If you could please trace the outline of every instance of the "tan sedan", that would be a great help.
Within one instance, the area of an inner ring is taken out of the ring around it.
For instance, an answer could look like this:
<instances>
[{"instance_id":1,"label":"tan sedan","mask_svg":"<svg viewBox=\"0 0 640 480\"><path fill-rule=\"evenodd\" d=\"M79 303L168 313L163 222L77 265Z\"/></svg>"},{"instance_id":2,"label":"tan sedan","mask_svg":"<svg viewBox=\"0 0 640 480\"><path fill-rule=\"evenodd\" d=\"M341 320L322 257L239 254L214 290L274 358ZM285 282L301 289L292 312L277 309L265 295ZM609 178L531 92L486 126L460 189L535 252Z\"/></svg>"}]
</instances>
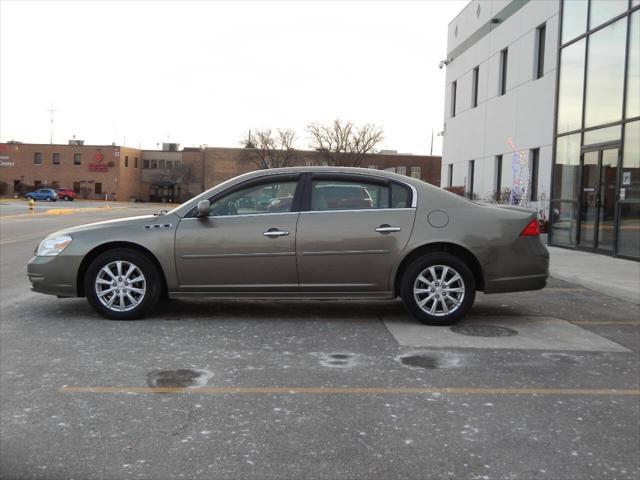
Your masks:
<instances>
[{"instance_id":1,"label":"tan sedan","mask_svg":"<svg viewBox=\"0 0 640 480\"><path fill-rule=\"evenodd\" d=\"M540 240L536 213L530 210L477 204L416 179L388 172L354 168L301 167L255 171L225 182L167 213L90 224L56 232L42 241L27 268L33 291L65 297L86 296L93 308L110 319L135 319L151 313L161 297L255 298L266 299L389 299L401 297L408 311L426 324L449 325L464 316L472 306L477 289L488 294L544 288L548 271L548 251Z\"/></svg>"}]
</instances>

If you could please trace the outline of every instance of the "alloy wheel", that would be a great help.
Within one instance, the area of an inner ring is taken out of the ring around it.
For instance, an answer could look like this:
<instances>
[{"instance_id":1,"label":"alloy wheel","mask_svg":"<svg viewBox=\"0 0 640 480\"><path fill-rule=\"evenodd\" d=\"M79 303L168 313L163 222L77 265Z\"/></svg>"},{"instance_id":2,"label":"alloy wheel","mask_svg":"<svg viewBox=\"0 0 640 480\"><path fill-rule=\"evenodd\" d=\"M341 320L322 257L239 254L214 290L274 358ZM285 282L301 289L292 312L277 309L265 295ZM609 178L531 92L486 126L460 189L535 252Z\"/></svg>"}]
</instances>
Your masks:
<instances>
[{"instance_id":1,"label":"alloy wheel","mask_svg":"<svg viewBox=\"0 0 640 480\"><path fill-rule=\"evenodd\" d=\"M109 309L115 312L121 312L133 310L143 301L146 293L146 279L139 267L129 261L117 260L107 264L99 271L95 281L95 292L97 297L102 304Z\"/></svg>"},{"instance_id":2,"label":"alloy wheel","mask_svg":"<svg viewBox=\"0 0 640 480\"><path fill-rule=\"evenodd\" d=\"M414 298L418 307L427 314L439 317L449 315L456 311L463 303L465 292L465 286L463 278L454 268L444 265L433 265L424 269L417 277L413 286L413 290Z\"/></svg>"}]
</instances>

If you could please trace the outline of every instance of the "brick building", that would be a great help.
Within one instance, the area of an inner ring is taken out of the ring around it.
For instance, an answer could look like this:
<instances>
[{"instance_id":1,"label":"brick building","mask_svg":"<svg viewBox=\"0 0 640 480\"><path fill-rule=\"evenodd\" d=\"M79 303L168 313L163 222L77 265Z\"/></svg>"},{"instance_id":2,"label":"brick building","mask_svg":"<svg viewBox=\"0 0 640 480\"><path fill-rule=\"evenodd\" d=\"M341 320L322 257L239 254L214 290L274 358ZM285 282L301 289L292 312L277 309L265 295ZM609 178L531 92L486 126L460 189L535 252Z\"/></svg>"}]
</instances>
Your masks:
<instances>
[{"instance_id":1,"label":"brick building","mask_svg":"<svg viewBox=\"0 0 640 480\"><path fill-rule=\"evenodd\" d=\"M29 189L47 186L71 188L82 198L103 199L107 195L110 199L124 201L135 199L164 202L181 201L238 175L258 168L254 161L255 151L243 148L186 148L179 150L177 144L164 144L162 150L143 150L111 145L83 145L81 141L70 141L70 145L0 143L0 185L5 184L3 194L7 195L20 194ZM436 185L440 183L441 157L385 152L365 155L361 167L392 170ZM292 165L323 165L323 157L319 152L296 150Z\"/></svg>"},{"instance_id":2,"label":"brick building","mask_svg":"<svg viewBox=\"0 0 640 480\"><path fill-rule=\"evenodd\" d=\"M5 194L22 193L26 190L47 186L56 188L60 187L71 188L82 198L103 198L107 194L109 198L126 199L137 197L139 188L141 167L141 150L111 145L83 145L81 141L70 141L70 145L0 143L0 182L6 183Z\"/></svg>"}]
</instances>

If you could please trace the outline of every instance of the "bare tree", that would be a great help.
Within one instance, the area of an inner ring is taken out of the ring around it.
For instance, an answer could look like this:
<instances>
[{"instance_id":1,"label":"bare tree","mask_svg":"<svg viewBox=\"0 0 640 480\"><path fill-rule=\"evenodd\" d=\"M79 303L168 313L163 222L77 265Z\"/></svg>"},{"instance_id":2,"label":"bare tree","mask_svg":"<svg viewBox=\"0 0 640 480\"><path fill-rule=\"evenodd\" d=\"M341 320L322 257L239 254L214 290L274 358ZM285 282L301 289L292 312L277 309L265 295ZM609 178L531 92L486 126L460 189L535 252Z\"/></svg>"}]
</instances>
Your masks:
<instances>
[{"instance_id":1,"label":"bare tree","mask_svg":"<svg viewBox=\"0 0 640 480\"><path fill-rule=\"evenodd\" d=\"M258 129L252 134L250 131L247 138L241 142L247 150L247 157L261 169L278 168L289 166L295 157L295 150L293 146L296 136L295 132L290 129L277 129L275 132L270 129L266 129L262 130Z\"/></svg>"},{"instance_id":2,"label":"bare tree","mask_svg":"<svg viewBox=\"0 0 640 480\"><path fill-rule=\"evenodd\" d=\"M313 123L307 126L307 130L311 137L311 147L321 153L329 166L360 166L365 154L375 152L375 148L384 138L382 129L374 124L366 124L361 127L356 127L351 121L343 122L337 118L330 126L317 123Z\"/></svg>"}]
</instances>

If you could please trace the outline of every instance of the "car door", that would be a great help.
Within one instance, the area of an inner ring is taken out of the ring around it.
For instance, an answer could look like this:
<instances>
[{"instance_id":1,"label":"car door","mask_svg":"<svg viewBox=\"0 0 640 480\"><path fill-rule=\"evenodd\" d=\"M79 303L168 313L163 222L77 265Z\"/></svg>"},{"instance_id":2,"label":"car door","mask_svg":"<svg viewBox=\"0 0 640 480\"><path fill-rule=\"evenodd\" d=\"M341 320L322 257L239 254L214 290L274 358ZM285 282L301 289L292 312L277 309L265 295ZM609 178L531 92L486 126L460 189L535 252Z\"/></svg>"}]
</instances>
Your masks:
<instances>
[{"instance_id":1,"label":"car door","mask_svg":"<svg viewBox=\"0 0 640 480\"><path fill-rule=\"evenodd\" d=\"M268 175L231 188L211 198L210 217L198 218L189 214L179 222L175 239L175 256L180 290L198 292L274 292L297 291L298 285L295 251L296 233L300 199L299 175Z\"/></svg>"},{"instance_id":2,"label":"car door","mask_svg":"<svg viewBox=\"0 0 640 480\"><path fill-rule=\"evenodd\" d=\"M300 289L309 292L375 292L379 293L392 291L390 280L392 269L410 237L415 217L415 191L408 185L371 175L315 174L307 179L303 207L298 223L296 248Z\"/></svg>"}]
</instances>

